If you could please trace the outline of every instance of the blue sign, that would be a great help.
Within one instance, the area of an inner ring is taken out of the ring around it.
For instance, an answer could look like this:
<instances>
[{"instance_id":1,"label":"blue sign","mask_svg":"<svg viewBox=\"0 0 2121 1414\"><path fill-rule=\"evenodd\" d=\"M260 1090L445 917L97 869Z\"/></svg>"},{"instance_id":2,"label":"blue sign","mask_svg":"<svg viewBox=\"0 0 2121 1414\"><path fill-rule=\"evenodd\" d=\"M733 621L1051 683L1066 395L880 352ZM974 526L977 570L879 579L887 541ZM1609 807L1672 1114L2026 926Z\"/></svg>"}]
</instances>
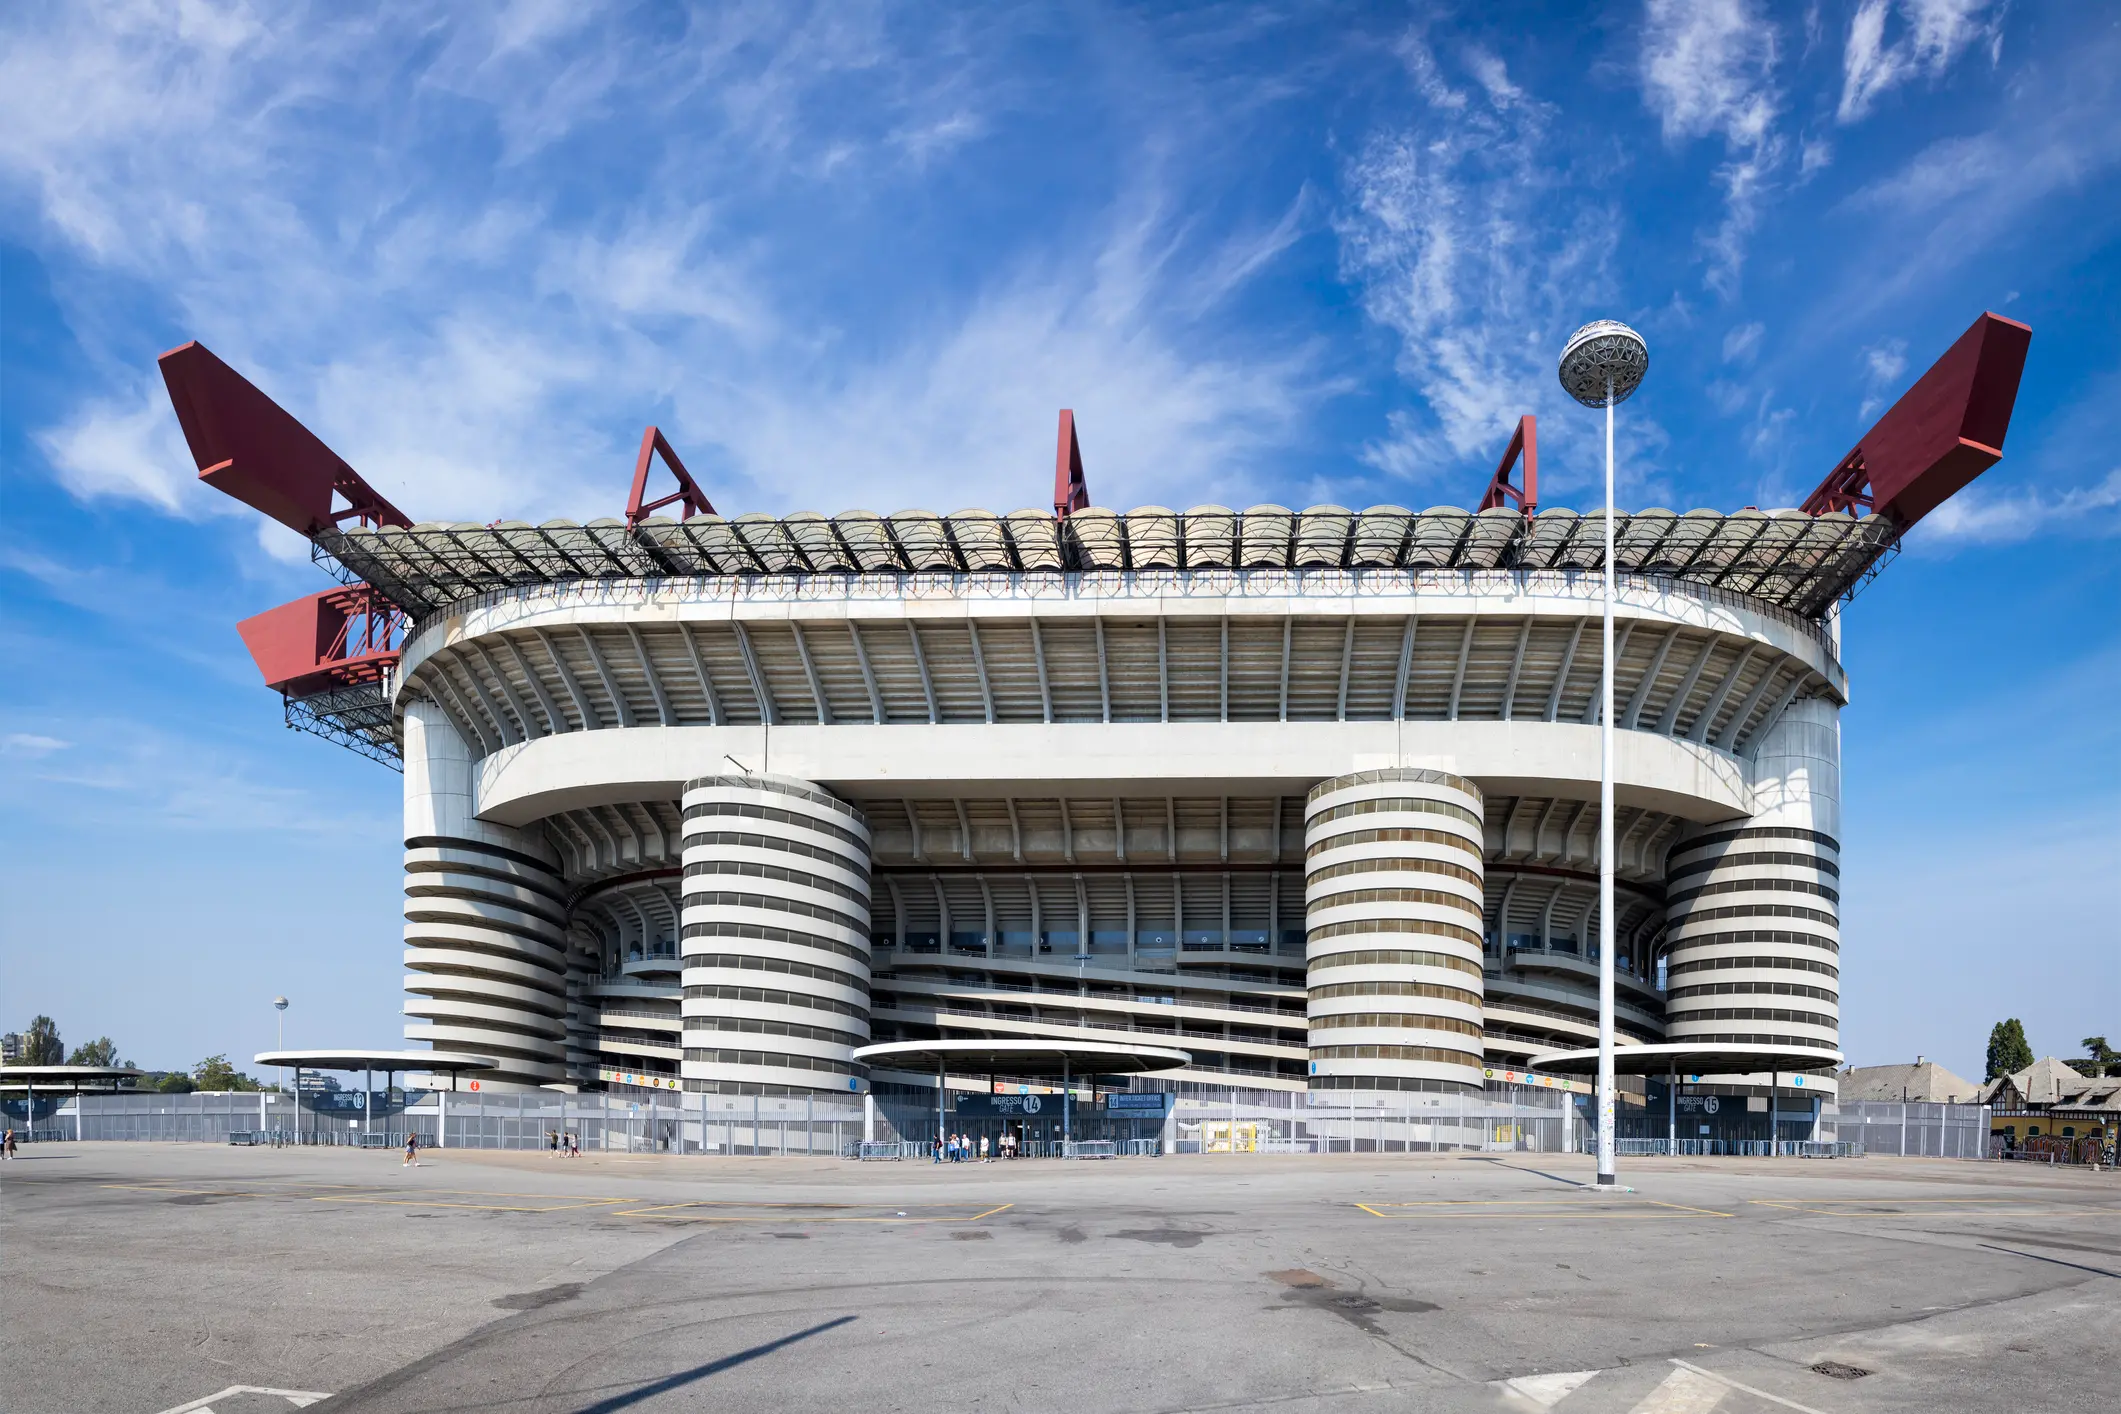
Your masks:
<instances>
[{"instance_id":1,"label":"blue sign","mask_svg":"<svg viewBox=\"0 0 2121 1414\"><path fill-rule=\"evenodd\" d=\"M955 1098L954 1112L959 1116L973 1117L1035 1118L1045 1116L1057 1119L1061 1116L1063 1096L1057 1094L999 1095L961 1094Z\"/></svg>"},{"instance_id":2,"label":"blue sign","mask_svg":"<svg viewBox=\"0 0 2121 1414\"><path fill-rule=\"evenodd\" d=\"M1116 1092L1104 1096L1104 1106L1109 1116L1145 1119L1161 1119L1170 1113L1172 1096L1167 1092Z\"/></svg>"}]
</instances>

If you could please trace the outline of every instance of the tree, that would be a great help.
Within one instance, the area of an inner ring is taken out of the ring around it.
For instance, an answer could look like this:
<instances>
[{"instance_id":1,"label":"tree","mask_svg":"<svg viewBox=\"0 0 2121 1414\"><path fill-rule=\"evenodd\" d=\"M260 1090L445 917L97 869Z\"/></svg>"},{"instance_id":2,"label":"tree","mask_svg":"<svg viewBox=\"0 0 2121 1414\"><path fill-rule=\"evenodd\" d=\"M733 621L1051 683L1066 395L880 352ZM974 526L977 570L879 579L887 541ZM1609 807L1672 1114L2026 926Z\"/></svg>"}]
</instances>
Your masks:
<instances>
[{"instance_id":1,"label":"tree","mask_svg":"<svg viewBox=\"0 0 2121 1414\"><path fill-rule=\"evenodd\" d=\"M105 1067L115 1067L127 1064L118 1059L114 1044L107 1036L75 1048L66 1063L70 1065Z\"/></svg>"},{"instance_id":2,"label":"tree","mask_svg":"<svg viewBox=\"0 0 2121 1414\"><path fill-rule=\"evenodd\" d=\"M2090 1078L2096 1078L2107 1075L2121 1074L2121 1052L2117 1052L2109 1045L2104 1035L2083 1038L2082 1043L2086 1053L2086 1059L2071 1062L2073 1068Z\"/></svg>"},{"instance_id":3,"label":"tree","mask_svg":"<svg viewBox=\"0 0 2121 1414\"><path fill-rule=\"evenodd\" d=\"M2019 1018L2009 1018L1996 1024L1992 1029L1988 1044L1985 1080L1992 1082L2031 1066L2035 1058Z\"/></svg>"},{"instance_id":4,"label":"tree","mask_svg":"<svg viewBox=\"0 0 2121 1414\"><path fill-rule=\"evenodd\" d=\"M54 1065L63 1063L65 1052L56 1024L48 1016L40 1015L32 1020L24 1035L26 1044L21 1063L31 1065Z\"/></svg>"},{"instance_id":5,"label":"tree","mask_svg":"<svg viewBox=\"0 0 2121 1414\"><path fill-rule=\"evenodd\" d=\"M192 1077L198 1089L212 1091L255 1091L260 1088L256 1082L233 1067L224 1053L206 1057L193 1068Z\"/></svg>"},{"instance_id":6,"label":"tree","mask_svg":"<svg viewBox=\"0 0 2121 1414\"><path fill-rule=\"evenodd\" d=\"M190 1093L197 1088L190 1078L180 1073L171 1072L162 1076L155 1087L158 1092L168 1094Z\"/></svg>"}]
</instances>

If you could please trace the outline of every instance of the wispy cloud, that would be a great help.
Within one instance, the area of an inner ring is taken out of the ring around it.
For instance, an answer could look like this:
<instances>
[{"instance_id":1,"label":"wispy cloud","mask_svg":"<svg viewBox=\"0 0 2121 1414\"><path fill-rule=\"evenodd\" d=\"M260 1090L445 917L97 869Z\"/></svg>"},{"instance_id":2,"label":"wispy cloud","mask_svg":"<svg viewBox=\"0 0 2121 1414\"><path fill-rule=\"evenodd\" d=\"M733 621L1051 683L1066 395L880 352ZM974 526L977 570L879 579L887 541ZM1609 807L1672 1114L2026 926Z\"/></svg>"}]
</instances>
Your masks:
<instances>
[{"instance_id":1,"label":"wispy cloud","mask_svg":"<svg viewBox=\"0 0 2121 1414\"><path fill-rule=\"evenodd\" d=\"M1364 459L1391 479L1422 489L1465 459L1497 454L1516 416L1558 403L1551 362L1567 333L1612 283L1608 268L1619 220L1598 198L1564 190L1548 144L1556 111L1508 77L1499 60L1478 52L1468 62L1477 82L1459 87L1418 34L1402 41L1406 70L1424 110L1409 126L1374 133L1348 167L1347 205L1336 217L1343 276L1359 288L1366 315L1396 336L1398 370L1420 402L1390 413L1387 433L1364 446ZM1629 431L1639 447L1661 435L1650 419L1636 418ZM1547 436L1563 447L1572 435L1559 423ZM1556 489L1568 484L1564 458L1554 466Z\"/></svg>"},{"instance_id":2,"label":"wispy cloud","mask_svg":"<svg viewBox=\"0 0 2121 1414\"><path fill-rule=\"evenodd\" d=\"M238 7L123 10L114 41L65 15L16 37L0 69L0 172L35 191L41 219L80 268L63 289L125 393L84 398L38 431L38 442L69 491L196 517L231 508L197 487L162 394L101 305L114 271L153 285L178 324L243 369L417 516L466 519L611 514L642 422L661 421L734 509L838 508L852 495L886 504L1038 503L1055 408L1081 413L1099 497L1238 494L1328 387L1305 340L1234 345L1215 337L1227 302L1301 235L1303 196L1291 190L1281 218L1232 236L1194 230L1174 149L1192 138L1145 100L1131 171L1102 208L1067 212L1008 256L967 272L930 261L908 282L888 213L910 180L977 143L1004 98L983 51L942 26L859 7L738 7L688 19L676 34L640 35L577 7L519 6L488 16L352 19L326 10L259 25ZM501 149L476 191L453 179L468 103Z\"/></svg>"},{"instance_id":3,"label":"wispy cloud","mask_svg":"<svg viewBox=\"0 0 2121 1414\"><path fill-rule=\"evenodd\" d=\"M39 758L67 749L73 744L63 739L36 733L11 732L0 735L0 754L20 757Z\"/></svg>"},{"instance_id":4,"label":"wispy cloud","mask_svg":"<svg viewBox=\"0 0 2121 1414\"><path fill-rule=\"evenodd\" d=\"M2093 485L2044 496L2036 487L2004 495L1984 495L1978 488L1960 492L1928 515L1921 526L1924 537L1959 544L2005 544L2021 542L2046 533L2105 538L2121 535L2121 469L2115 469Z\"/></svg>"},{"instance_id":5,"label":"wispy cloud","mask_svg":"<svg viewBox=\"0 0 2121 1414\"><path fill-rule=\"evenodd\" d=\"M2003 6L1988 0L1861 0L1851 20L1843 57L1843 86L1836 116L1843 124L1862 120L1881 96L1911 79L1940 77L1966 49L1986 39L1993 61L2000 51Z\"/></svg>"},{"instance_id":6,"label":"wispy cloud","mask_svg":"<svg viewBox=\"0 0 2121 1414\"><path fill-rule=\"evenodd\" d=\"M1723 220L1702 240L1709 256L1708 285L1727 299L1735 296L1748 245L1773 177L1786 158L1787 141L1776 129L1784 98L1774 82L1779 32L1748 0L1646 0L1640 63L1643 93L1668 142L1719 135L1727 157L1715 176L1725 198Z\"/></svg>"}]
</instances>

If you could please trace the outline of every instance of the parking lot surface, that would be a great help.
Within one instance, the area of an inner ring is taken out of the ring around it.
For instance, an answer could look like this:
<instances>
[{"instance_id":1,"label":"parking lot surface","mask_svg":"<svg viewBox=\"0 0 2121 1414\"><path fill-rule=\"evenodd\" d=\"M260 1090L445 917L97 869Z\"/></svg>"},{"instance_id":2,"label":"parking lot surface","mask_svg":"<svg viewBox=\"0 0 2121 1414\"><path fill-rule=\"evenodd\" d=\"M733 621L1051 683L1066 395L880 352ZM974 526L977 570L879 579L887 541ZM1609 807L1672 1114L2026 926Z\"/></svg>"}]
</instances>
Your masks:
<instances>
[{"instance_id":1,"label":"parking lot surface","mask_svg":"<svg viewBox=\"0 0 2121 1414\"><path fill-rule=\"evenodd\" d=\"M2121 1312L2121 1185L2112 1174L1945 1161L1639 1160L1623 1168L1624 1194L1593 1192L1587 1161L1561 1155L1219 1157L945 1165L441 1151L406 1169L395 1154L140 1144L35 1145L0 1172L0 1406L12 1414L251 1414L265 1410L610 1414L618 1410L1259 1410L1550 1409L1572 1414L2108 1408Z\"/></svg>"}]
</instances>

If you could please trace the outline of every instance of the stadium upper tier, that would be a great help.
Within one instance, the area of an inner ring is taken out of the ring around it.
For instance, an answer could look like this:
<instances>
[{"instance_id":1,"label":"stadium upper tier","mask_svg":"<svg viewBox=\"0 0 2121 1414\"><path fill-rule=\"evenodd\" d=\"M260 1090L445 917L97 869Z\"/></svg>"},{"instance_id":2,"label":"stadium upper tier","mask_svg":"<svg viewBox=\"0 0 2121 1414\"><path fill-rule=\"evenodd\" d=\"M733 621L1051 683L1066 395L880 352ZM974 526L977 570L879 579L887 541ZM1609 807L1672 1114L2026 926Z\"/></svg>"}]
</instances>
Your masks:
<instances>
[{"instance_id":1,"label":"stadium upper tier","mask_svg":"<svg viewBox=\"0 0 2121 1414\"><path fill-rule=\"evenodd\" d=\"M983 574L1333 568L1458 571L1603 569L1603 514L1549 508L1529 517L1513 509L1287 508L1265 504L1240 511L1209 505L1178 513L1158 506L1119 512L1088 506L1061 517L1048 510L814 514L648 518L631 528L623 521L325 527L312 537L319 552L417 618L489 590L590 579L714 576ZM1654 509L1621 515L1615 528L1617 570L1713 586L1810 618L1823 616L1893 544L1898 528L1883 514Z\"/></svg>"}]
</instances>

